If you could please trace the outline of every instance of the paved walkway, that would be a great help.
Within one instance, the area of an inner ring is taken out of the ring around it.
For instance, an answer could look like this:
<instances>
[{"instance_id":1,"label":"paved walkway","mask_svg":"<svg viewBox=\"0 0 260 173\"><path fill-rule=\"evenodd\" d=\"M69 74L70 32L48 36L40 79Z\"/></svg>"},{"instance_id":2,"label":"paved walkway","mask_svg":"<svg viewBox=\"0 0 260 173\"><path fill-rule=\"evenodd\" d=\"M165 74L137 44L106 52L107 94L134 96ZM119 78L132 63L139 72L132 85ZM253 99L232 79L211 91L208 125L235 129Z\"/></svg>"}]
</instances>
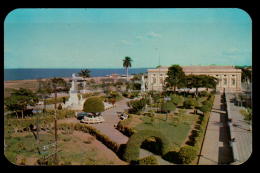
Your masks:
<instances>
[{"instance_id":1,"label":"paved walkway","mask_svg":"<svg viewBox=\"0 0 260 173\"><path fill-rule=\"evenodd\" d=\"M229 130L227 124L227 115L223 113L225 113L223 105L221 102L221 96L216 94L213 107L209 120L204 141L202 148L201 156L199 160L199 165L211 165L226 164L232 161L232 150L230 146L229 145Z\"/></svg>"},{"instance_id":2,"label":"paved walkway","mask_svg":"<svg viewBox=\"0 0 260 173\"><path fill-rule=\"evenodd\" d=\"M156 155L153 153L147 150L140 148L140 151L139 158L142 158L153 155L157 159L158 165L174 165L174 164L167 161L163 159L162 158L160 155Z\"/></svg>"},{"instance_id":3,"label":"paved walkway","mask_svg":"<svg viewBox=\"0 0 260 173\"><path fill-rule=\"evenodd\" d=\"M226 96L227 104L229 104L229 112L230 116L232 119L232 126L231 130L232 138L234 137L235 139L235 143L234 141L235 151L233 152L237 152L234 155L237 163L239 164L244 162L247 161L250 156L252 152L252 136L251 125L246 122L240 112L240 111L244 107L236 106L233 101L235 95L231 93L226 93Z\"/></svg>"},{"instance_id":4,"label":"paved walkway","mask_svg":"<svg viewBox=\"0 0 260 173\"><path fill-rule=\"evenodd\" d=\"M116 103L116 106L107 110L102 113L102 115L105 121L103 123L95 124L87 124L94 127L104 134L108 136L110 139L119 144L126 144L128 140L128 137L124 135L114 127L115 124L119 124L118 123L120 120L118 116L118 112L122 112L126 109L128 108L127 103L129 100L125 98L124 99ZM74 117L72 118L68 118L63 120L59 120L59 123L77 123L81 122Z\"/></svg>"},{"instance_id":5,"label":"paved walkway","mask_svg":"<svg viewBox=\"0 0 260 173\"><path fill-rule=\"evenodd\" d=\"M117 112L122 112L126 109L128 108L127 103L129 100L125 98L124 99L118 102L117 102L115 107L107 110L102 113L103 116L105 121L103 123L97 124L88 124L92 126L93 126L104 134L105 134L112 140L119 144L126 144L128 140L128 137L124 135L116 129L115 129L114 125L117 125L120 120Z\"/></svg>"}]
</instances>

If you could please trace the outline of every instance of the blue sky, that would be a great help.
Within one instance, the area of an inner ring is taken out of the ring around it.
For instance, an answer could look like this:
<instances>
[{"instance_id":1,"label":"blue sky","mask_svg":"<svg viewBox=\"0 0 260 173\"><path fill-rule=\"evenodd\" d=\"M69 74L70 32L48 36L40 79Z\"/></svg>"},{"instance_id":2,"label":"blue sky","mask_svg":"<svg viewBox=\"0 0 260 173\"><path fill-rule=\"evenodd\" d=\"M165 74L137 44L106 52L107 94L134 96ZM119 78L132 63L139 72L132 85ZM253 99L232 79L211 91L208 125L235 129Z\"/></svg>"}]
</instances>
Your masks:
<instances>
[{"instance_id":1,"label":"blue sky","mask_svg":"<svg viewBox=\"0 0 260 173\"><path fill-rule=\"evenodd\" d=\"M160 64L168 66L173 64L188 65L252 65L252 23L251 19L247 13L240 9L220 9L216 8L206 9L169 9L17 9L9 13L5 19L4 28L4 64L5 68L118 68L122 67L122 60L125 56L129 56L133 59L132 68L147 67L154 67L158 65L160 56Z\"/></svg>"}]
</instances>

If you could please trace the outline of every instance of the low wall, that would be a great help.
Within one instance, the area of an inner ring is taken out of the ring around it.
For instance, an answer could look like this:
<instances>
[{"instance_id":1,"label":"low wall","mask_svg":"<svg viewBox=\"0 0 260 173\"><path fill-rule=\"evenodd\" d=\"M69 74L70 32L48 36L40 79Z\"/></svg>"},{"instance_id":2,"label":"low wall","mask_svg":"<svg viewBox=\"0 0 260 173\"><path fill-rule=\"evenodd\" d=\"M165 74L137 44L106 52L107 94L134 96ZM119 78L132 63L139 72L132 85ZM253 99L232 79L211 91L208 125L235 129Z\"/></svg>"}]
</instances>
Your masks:
<instances>
[{"instance_id":1,"label":"low wall","mask_svg":"<svg viewBox=\"0 0 260 173\"><path fill-rule=\"evenodd\" d=\"M231 99L229 93L228 95L228 91L225 91L224 95L225 97L225 101L227 110L228 120L229 120L228 123L228 127L229 125L231 139L233 138L235 138L234 133L232 132L234 132L232 120L232 114L230 112L230 107L229 102L230 104L229 100ZM230 142L230 145L232 148L234 163L239 160L238 152L237 150L236 141L232 141L232 139Z\"/></svg>"}]
</instances>

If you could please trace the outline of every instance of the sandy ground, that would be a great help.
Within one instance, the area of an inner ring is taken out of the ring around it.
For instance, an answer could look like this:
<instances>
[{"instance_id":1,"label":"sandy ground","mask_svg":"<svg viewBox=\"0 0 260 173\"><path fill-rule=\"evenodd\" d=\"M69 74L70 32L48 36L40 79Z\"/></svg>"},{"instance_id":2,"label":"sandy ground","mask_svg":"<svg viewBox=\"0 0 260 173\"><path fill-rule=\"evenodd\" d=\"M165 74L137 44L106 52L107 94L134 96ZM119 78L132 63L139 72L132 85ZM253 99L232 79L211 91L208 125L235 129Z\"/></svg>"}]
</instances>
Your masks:
<instances>
[{"instance_id":1,"label":"sandy ground","mask_svg":"<svg viewBox=\"0 0 260 173\"><path fill-rule=\"evenodd\" d=\"M127 165L128 163L121 160L118 157L113 151L109 149L103 144L99 141L95 139L96 138L90 135L90 134L78 131L74 131L73 134L68 134L65 136L72 137L70 141L64 142L60 141L59 143L62 143L62 146L63 152L69 149L71 153L77 154L76 153L86 152L90 154L89 151L94 151L95 155L92 156L92 159L97 160L97 161L101 159L104 161L108 161L109 162L103 164L116 165ZM34 157L26 157L26 161L25 165L35 165L38 158ZM24 157L25 156L18 155L17 158L17 164L21 163L21 162ZM23 137L29 134L30 133L24 133L16 135L17 136ZM74 165L79 165L81 164L75 161L72 161L71 164ZM84 143L84 141L91 141L91 143L89 144ZM45 134L47 132L41 132L41 134ZM91 156L87 156L85 157L89 157ZM60 134L61 133L57 134L60 135Z\"/></svg>"}]
</instances>

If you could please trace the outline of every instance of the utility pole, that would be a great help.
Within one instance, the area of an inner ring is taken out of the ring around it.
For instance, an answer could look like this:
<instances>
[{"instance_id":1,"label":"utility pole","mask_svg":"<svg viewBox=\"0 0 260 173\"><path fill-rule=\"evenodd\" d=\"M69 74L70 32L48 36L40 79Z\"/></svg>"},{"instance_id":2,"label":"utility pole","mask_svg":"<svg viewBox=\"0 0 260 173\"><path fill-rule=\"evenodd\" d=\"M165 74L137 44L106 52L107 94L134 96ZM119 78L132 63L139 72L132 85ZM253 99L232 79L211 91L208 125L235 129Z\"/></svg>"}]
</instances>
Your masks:
<instances>
[{"instance_id":1,"label":"utility pole","mask_svg":"<svg viewBox=\"0 0 260 173\"><path fill-rule=\"evenodd\" d=\"M57 151L57 119L56 104L57 98L56 83L54 88L55 96L55 108L54 106L55 110L54 124L55 132L55 164L58 164L57 153L58 149Z\"/></svg>"},{"instance_id":2,"label":"utility pole","mask_svg":"<svg viewBox=\"0 0 260 173\"><path fill-rule=\"evenodd\" d=\"M56 109L55 111L55 164L58 164L57 151L58 151L57 144L57 140L58 142L57 137L57 122L56 113Z\"/></svg>"},{"instance_id":3,"label":"utility pole","mask_svg":"<svg viewBox=\"0 0 260 173\"><path fill-rule=\"evenodd\" d=\"M36 122L37 134L37 143L39 146L39 116L37 112Z\"/></svg>"}]
</instances>

